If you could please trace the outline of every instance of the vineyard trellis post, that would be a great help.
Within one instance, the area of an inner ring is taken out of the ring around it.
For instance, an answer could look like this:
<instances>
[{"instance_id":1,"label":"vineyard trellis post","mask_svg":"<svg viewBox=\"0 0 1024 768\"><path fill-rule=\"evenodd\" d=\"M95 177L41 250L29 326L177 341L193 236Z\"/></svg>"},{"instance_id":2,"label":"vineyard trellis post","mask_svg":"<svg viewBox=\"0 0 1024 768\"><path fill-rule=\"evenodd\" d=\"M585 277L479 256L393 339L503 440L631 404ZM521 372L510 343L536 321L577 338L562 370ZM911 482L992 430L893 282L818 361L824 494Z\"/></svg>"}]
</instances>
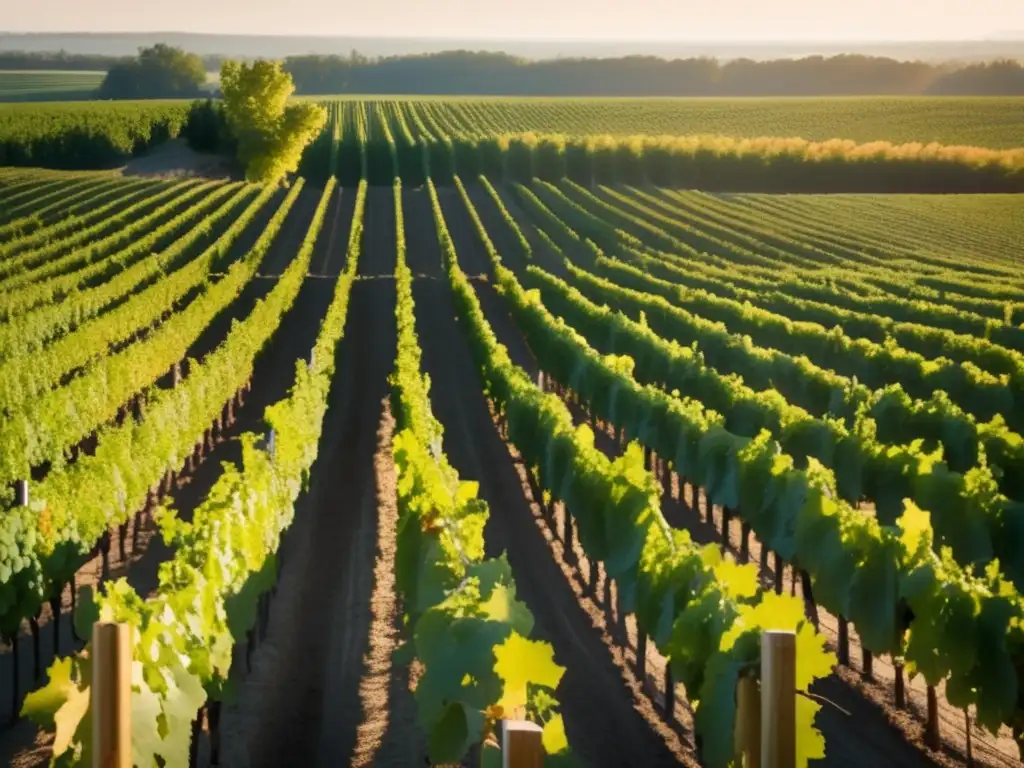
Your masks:
<instances>
[{"instance_id":1,"label":"vineyard trellis post","mask_svg":"<svg viewBox=\"0 0 1024 768\"><path fill-rule=\"evenodd\" d=\"M542 742L542 728L535 723L523 720L504 720L502 724L502 768L541 768L544 762L544 750Z\"/></svg>"},{"instance_id":2,"label":"vineyard trellis post","mask_svg":"<svg viewBox=\"0 0 1024 768\"><path fill-rule=\"evenodd\" d=\"M761 641L761 768L793 768L796 763L796 634L791 631L770 630L763 633Z\"/></svg>"},{"instance_id":3,"label":"vineyard trellis post","mask_svg":"<svg viewBox=\"0 0 1024 768\"><path fill-rule=\"evenodd\" d=\"M93 669L91 703L93 719L93 768L132 768L131 731L131 626L125 623L97 622L93 625L92 647Z\"/></svg>"}]
</instances>

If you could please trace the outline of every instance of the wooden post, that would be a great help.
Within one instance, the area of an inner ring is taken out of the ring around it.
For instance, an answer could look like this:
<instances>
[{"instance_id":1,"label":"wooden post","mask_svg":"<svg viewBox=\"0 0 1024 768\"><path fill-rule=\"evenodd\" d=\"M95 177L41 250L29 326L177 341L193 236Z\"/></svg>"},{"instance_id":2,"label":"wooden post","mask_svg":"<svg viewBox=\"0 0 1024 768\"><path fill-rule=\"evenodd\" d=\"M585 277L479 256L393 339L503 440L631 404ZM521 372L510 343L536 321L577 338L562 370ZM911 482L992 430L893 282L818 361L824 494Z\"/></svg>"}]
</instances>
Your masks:
<instances>
[{"instance_id":1,"label":"wooden post","mask_svg":"<svg viewBox=\"0 0 1024 768\"><path fill-rule=\"evenodd\" d=\"M62 607L63 584L55 596L50 599L50 604L52 619L54 623L53 642L53 657L55 658L59 655L60 649L60 627L62 615L61 607Z\"/></svg>"},{"instance_id":2,"label":"wooden post","mask_svg":"<svg viewBox=\"0 0 1024 768\"><path fill-rule=\"evenodd\" d=\"M734 737L734 746L735 754L742 759L744 768L760 768L761 732L761 701L757 680L751 676L743 676L738 679L736 695L736 719Z\"/></svg>"},{"instance_id":3,"label":"wooden post","mask_svg":"<svg viewBox=\"0 0 1024 768\"><path fill-rule=\"evenodd\" d=\"M805 570L801 569L799 573L801 581L801 590L805 605L805 611L809 617L816 631L819 629L819 620L816 606L813 595L813 591L809 573Z\"/></svg>"},{"instance_id":4,"label":"wooden post","mask_svg":"<svg viewBox=\"0 0 1024 768\"><path fill-rule=\"evenodd\" d=\"M839 663L845 666L849 666L850 661L849 652L848 620L842 616L838 616L838 623L837 655Z\"/></svg>"},{"instance_id":5,"label":"wooden post","mask_svg":"<svg viewBox=\"0 0 1024 768\"><path fill-rule=\"evenodd\" d=\"M671 723L675 718L674 714L675 706L675 685L671 667L671 658L665 658L664 679L665 693L664 702L665 716L667 721Z\"/></svg>"},{"instance_id":6,"label":"wooden post","mask_svg":"<svg viewBox=\"0 0 1024 768\"><path fill-rule=\"evenodd\" d=\"M16 630L11 638L3 638L11 644L12 669L11 704L10 724L12 725L16 723L20 717L20 690L19 686L20 678L19 670L20 672L19 646L18 637L19 631Z\"/></svg>"},{"instance_id":7,"label":"wooden post","mask_svg":"<svg viewBox=\"0 0 1024 768\"><path fill-rule=\"evenodd\" d=\"M126 522L119 525L119 553L121 562L124 563L127 559L126 543L128 530L128 523Z\"/></svg>"},{"instance_id":8,"label":"wooden post","mask_svg":"<svg viewBox=\"0 0 1024 768\"><path fill-rule=\"evenodd\" d=\"M937 696L936 690L934 686L928 685L926 690L927 696L927 709L925 733L924 741L927 747L932 750L937 750L941 748L941 735L939 723Z\"/></svg>"},{"instance_id":9,"label":"wooden post","mask_svg":"<svg viewBox=\"0 0 1024 768\"><path fill-rule=\"evenodd\" d=\"M96 622L93 626L92 648L93 668L91 699L93 722L93 768L132 768L131 731L131 627L127 624Z\"/></svg>"},{"instance_id":10,"label":"wooden post","mask_svg":"<svg viewBox=\"0 0 1024 768\"><path fill-rule=\"evenodd\" d=\"M542 768L544 761L544 751L542 741L542 728L537 724L527 721L518 721L504 720L502 724L502 768Z\"/></svg>"},{"instance_id":11,"label":"wooden post","mask_svg":"<svg viewBox=\"0 0 1024 768\"><path fill-rule=\"evenodd\" d=\"M106 583L110 578L109 549L110 551L110 533L108 529L101 538L100 543L100 549L102 558L101 565L101 572L100 581L101 585Z\"/></svg>"},{"instance_id":12,"label":"wooden post","mask_svg":"<svg viewBox=\"0 0 1024 768\"><path fill-rule=\"evenodd\" d=\"M761 761L764 768L796 768L796 636L794 632L769 630L762 633L761 656Z\"/></svg>"},{"instance_id":13,"label":"wooden post","mask_svg":"<svg viewBox=\"0 0 1024 768\"><path fill-rule=\"evenodd\" d=\"M29 620L33 643L33 683L38 683L41 677L41 656L39 619L41 610L34 617L30 617Z\"/></svg>"},{"instance_id":14,"label":"wooden post","mask_svg":"<svg viewBox=\"0 0 1024 768\"><path fill-rule=\"evenodd\" d=\"M76 574L72 574L69 586L70 590L71 609L70 614L73 620L70 622L71 630L71 636L73 641L84 641L85 639L78 636L73 618L77 609L77 578Z\"/></svg>"}]
</instances>

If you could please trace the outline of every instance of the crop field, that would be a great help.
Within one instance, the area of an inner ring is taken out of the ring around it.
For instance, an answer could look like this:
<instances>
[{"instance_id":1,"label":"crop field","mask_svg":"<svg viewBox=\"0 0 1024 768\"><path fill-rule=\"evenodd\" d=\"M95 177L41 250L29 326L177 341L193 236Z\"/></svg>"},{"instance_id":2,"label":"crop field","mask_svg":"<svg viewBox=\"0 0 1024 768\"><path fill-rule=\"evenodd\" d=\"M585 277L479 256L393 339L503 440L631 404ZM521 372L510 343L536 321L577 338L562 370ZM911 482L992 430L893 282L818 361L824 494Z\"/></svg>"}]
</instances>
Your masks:
<instances>
[{"instance_id":1,"label":"crop field","mask_svg":"<svg viewBox=\"0 0 1024 768\"><path fill-rule=\"evenodd\" d=\"M887 141L895 143L926 142L1004 149L1024 147L1024 129L1019 116L1024 107L1024 97L890 97L660 98L434 97L407 97L401 101L432 104L473 115L496 132L594 133L669 135L714 134L749 138L765 136L796 137L817 141L839 138L860 142ZM360 99L339 96L349 104Z\"/></svg>"},{"instance_id":2,"label":"crop field","mask_svg":"<svg viewBox=\"0 0 1024 768\"><path fill-rule=\"evenodd\" d=\"M83 747L90 662L74 629L104 615L136 626L133 731L136 764L254 766L459 764L496 719L523 712L542 725L550 764L727 766L736 758L737 688L756 672L765 630L797 631L797 757L837 766L1018 766L1024 713L1024 196L1009 194L779 194L726 149L708 167L755 191L694 188L689 150L630 138L574 140L577 103L563 104L562 140L517 134L532 125L493 101L331 102L331 121L288 187L264 187L226 178L173 180L106 172L0 168L0 632L0 723L22 712L62 735L42 740L25 721L0 732L0 762L44 765L54 749ZM839 158L827 177L866 187L873 173L892 181L929 162L971 181L987 163L1014 174L1016 154L972 150L971 160L894 153L865 162ZM806 146L788 173L818 184Z\"/></svg>"},{"instance_id":3,"label":"crop field","mask_svg":"<svg viewBox=\"0 0 1024 768\"><path fill-rule=\"evenodd\" d=\"M60 71L0 70L0 102L88 100L99 86L105 76L105 72L77 71Z\"/></svg>"}]
</instances>

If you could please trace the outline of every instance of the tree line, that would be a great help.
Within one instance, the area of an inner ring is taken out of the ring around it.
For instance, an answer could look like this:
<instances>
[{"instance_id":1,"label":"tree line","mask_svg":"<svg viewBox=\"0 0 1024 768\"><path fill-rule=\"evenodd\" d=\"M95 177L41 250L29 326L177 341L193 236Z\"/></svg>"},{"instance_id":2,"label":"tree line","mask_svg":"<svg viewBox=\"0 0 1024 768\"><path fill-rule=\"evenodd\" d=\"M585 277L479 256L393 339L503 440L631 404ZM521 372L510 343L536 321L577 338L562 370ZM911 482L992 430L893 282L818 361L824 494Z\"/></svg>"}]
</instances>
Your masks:
<instances>
[{"instance_id":1,"label":"tree line","mask_svg":"<svg viewBox=\"0 0 1024 768\"><path fill-rule=\"evenodd\" d=\"M293 77L297 94L392 94L586 96L685 96L1024 95L1024 66L1014 59L968 64L949 62L939 64L851 54L762 61L743 59L724 61L711 58L668 59L646 56L614 58L570 58L533 61L502 53L453 51L446 53L370 58L355 52L348 56L309 55L286 57L283 68ZM104 57L64 54L0 53L0 69L108 69L107 79L97 95L101 98L142 98L195 97L205 80L205 71L219 69L221 57L200 57L163 44L140 50L139 57Z\"/></svg>"},{"instance_id":2,"label":"tree line","mask_svg":"<svg viewBox=\"0 0 1024 768\"><path fill-rule=\"evenodd\" d=\"M134 60L134 56L118 56L94 54L78 54L65 51L42 52L34 51L0 51L0 70L14 70L18 71L33 70L85 71L95 72L107 71L116 65ZM219 71L223 61L230 57L217 55L199 57L205 71Z\"/></svg>"},{"instance_id":3,"label":"tree line","mask_svg":"<svg viewBox=\"0 0 1024 768\"><path fill-rule=\"evenodd\" d=\"M355 53L347 57L314 55L287 57L284 69L292 74L299 94L423 94L591 96L832 96L855 95L1024 95L1024 68L1019 61L1005 60L964 65L954 63L934 64L858 55L758 61L747 59L724 61L709 58L667 59L640 56L600 59L559 59L531 61L500 53L456 51L446 53L371 59Z\"/></svg>"}]
</instances>

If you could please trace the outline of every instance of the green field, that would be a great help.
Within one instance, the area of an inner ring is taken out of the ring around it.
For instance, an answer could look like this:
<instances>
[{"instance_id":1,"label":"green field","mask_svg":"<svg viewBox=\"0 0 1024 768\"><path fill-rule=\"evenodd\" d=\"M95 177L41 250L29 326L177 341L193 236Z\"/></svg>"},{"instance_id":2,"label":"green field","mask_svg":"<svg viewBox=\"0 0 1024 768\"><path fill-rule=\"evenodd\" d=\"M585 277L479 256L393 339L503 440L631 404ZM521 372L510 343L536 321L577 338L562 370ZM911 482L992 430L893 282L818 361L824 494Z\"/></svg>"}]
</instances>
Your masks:
<instances>
[{"instance_id":1,"label":"green field","mask_svg":"<svg viewBox=\"0 0 1024 768\"><path fill-rule=\"evenodd\" d=\"M630 135L635 134L715 134L739 137L797 137L817 141L839 138L857 141L928 142L1002 149L1024 147L1024 97L997 97L720 98L588 98L436 97L352 97L311 96L300 98L322 101L413 101L452 106L480 117L473 127L492 131ZM101 73L0 72L0 101L86 100L102 78ZM217 76L212 73L207 88L216 88Z\"/></svg>"},{"instance_id":2,"label":"green field","mask_svg":"<svg viewBox=\"0 0 1024 768\"><path fill-rule=\"evenodd\" d=\"M1002 149L1024 147L1024 97L857 97L825 98L622 98L406 97L341 97L314 97L318 100L397 100L451 104L479 115L482 121L474 127L509 132L527 131L588 134L716 134L741 137L799 137L816 141L839 138L857 141L930 142Z\"/></svg>"},{"instance_id":3,"label":"green field","mask_svg":"<svg viewBox=\"0 0 1024 768\"><path fill-rule=\"evenodd\" d=\"M2 70L0 74L0 102L85 100L90 98L103 79L105 73L92 71L20 71Z\"/></svg>"}]
</instances>

